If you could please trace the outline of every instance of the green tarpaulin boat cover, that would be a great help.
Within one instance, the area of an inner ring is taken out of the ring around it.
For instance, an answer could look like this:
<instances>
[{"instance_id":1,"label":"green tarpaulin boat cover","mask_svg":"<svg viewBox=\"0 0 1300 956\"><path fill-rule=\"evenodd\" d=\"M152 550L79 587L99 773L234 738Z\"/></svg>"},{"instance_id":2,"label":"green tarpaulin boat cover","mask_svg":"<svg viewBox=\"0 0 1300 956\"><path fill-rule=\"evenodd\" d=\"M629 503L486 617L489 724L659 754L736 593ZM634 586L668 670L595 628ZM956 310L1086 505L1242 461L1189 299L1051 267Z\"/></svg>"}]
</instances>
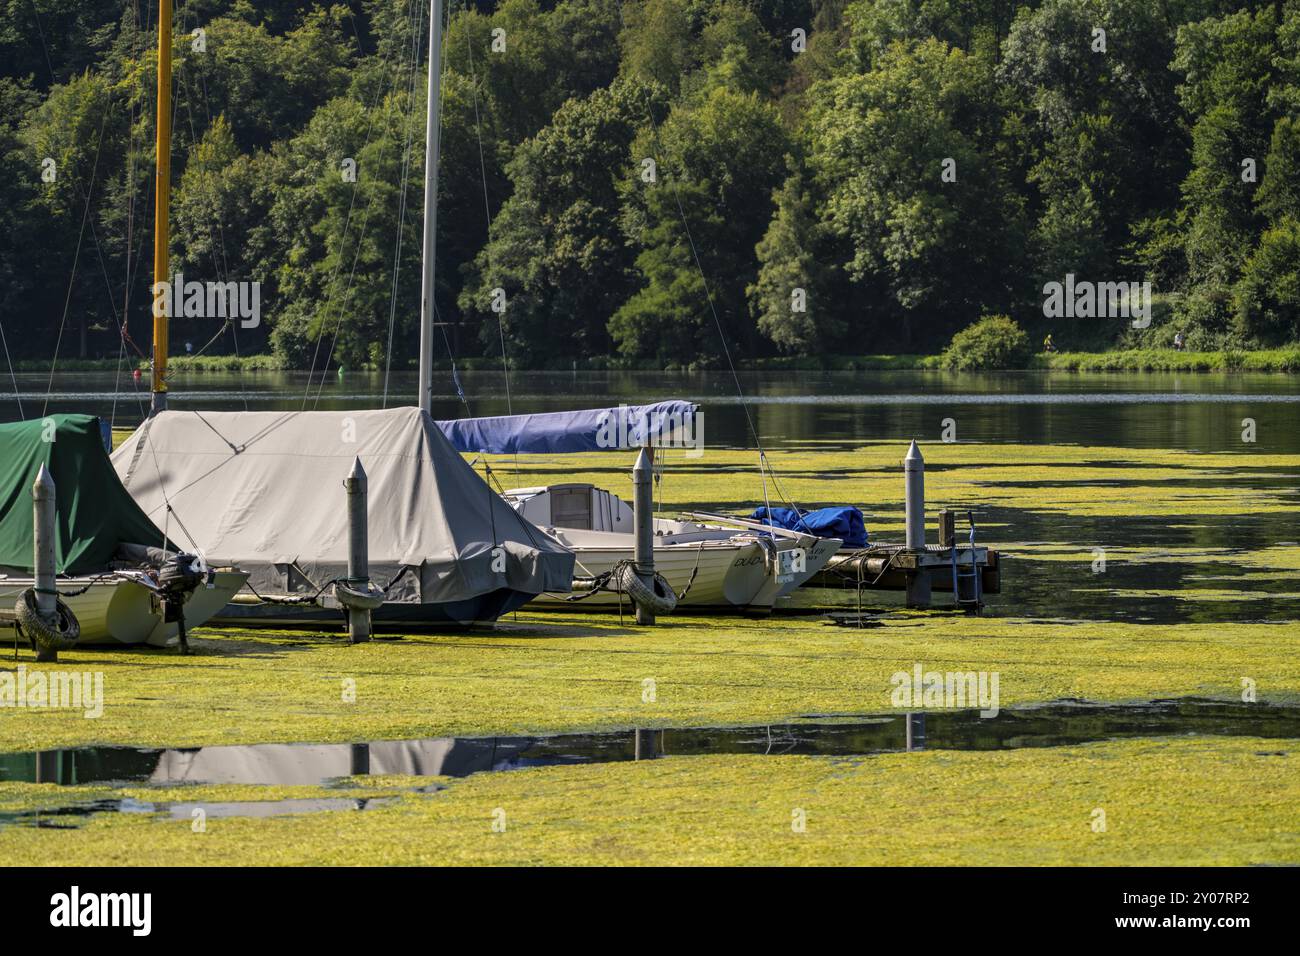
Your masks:
<instances>
[{"instance_id":1,"label":"green tarpaulin boat cover","mask_svg":"<svg viewBox=\"0 0 1300 956\"><path fill-rule=\"evenodd\" d=\"M56 555L57 571L62 574L82 574L106 569L121 543L166 547L163 532L148 518L123 487L104 448L99 418L86 415L54 415L43 419L0 425L0 569L31 573L33 569L33 502L31 491L41 464L47 465L56 485L58 537Z\"/></svg>"}]
</instances>

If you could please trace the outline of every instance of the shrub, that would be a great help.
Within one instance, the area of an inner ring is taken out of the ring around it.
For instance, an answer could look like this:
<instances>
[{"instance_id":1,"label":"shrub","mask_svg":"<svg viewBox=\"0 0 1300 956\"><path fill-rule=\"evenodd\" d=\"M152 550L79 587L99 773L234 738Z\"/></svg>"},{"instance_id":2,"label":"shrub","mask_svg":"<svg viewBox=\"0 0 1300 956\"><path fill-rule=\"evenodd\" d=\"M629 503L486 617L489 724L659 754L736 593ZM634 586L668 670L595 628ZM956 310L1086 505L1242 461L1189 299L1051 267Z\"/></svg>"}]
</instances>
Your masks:
<instances>
[{"instance_id":1,"label":"shrub","mask_svg":"<svg viewBox=\"0 0 1300 956\"><path fill-rule=\"evenodd\" d=\"M1004 315L984 316L973 324L956 333L941 358L942 368L958 371L1025 368L1033 352L1028 335L1016 322Z\"/></svg>"}]
</instances>

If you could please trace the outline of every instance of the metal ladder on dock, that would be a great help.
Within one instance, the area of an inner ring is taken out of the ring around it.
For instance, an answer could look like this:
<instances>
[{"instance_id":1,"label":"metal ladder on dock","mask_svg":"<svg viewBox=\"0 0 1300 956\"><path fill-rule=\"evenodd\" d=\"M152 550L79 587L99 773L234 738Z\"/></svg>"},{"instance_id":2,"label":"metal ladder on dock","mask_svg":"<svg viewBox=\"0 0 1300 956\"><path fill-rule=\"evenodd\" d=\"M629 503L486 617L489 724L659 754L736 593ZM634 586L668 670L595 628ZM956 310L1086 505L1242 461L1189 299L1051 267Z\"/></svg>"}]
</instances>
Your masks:
<instances>
[{"instance_id":1,"label":"metal ladder on dock","mask_svg":"<svg viewBox=\"0 0 1300 956\"><path fill-rule=\"evenodd\" d=\"M950 556L954 602L953 608L963 610L973 610L978 613L983 606L981 573L976 550L976 526L972 512L968 510L969 535L968 535L970 559L969 571L963 570L959 558L959 550L955 534L951 538ZM962 584L969 581L968 596L963 593Z\"/></svg>"}]
</instances>

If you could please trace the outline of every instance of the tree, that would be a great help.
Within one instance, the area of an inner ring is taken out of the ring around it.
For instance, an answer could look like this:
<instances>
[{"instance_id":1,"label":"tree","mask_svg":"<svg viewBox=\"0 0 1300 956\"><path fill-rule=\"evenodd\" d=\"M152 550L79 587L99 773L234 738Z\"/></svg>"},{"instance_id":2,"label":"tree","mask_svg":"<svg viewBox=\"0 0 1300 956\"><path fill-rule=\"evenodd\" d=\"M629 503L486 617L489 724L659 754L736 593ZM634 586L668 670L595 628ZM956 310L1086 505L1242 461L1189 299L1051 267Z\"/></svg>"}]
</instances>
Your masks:
<instances>
[{"instance_id":1,"label":"tree","mask_svg":"<svg viewBox=\"0 0 1300 956\"><path fill-rule=\"evenodd\" d=\"M621 71L623 75L663 86L673 92L677 91L682 77L693 70L697 62L687 8L683 0L639 0L628 4L624 13L625 25L617 37L621 53Z\"/></svg>"},{"instance_id":2,"label":"tree","mask_svg":"<svg viewBox=\"0 0 1300 956\"><path fill-rule=\"evenodd\" d=\"M914 44L892 43L869 73L839 76L814 90L816 99L811 118L812 168L827 198L823 216L836 233L848 241L851 253L845 265L877 327L859 325L853 330L861 336L883 331L904 347L912 347L916 321L924 321L927 341L943 341L958 325L981 311L1008 308L1016 281L1011 264L1018 258L1021 209L1018 199L987 145L997 133L999 121L989 64L932 39ZM889 326L901 323L901 334L895 339Z\"/></svg>"},{"instance_id":3,"label":"tree","mask_svg":"<svg viewBox=\"0 0 1300 956\"><path fill-rule=\"evenodd\" d=\"M803 354L824 354L838 345L845 330L846 297L832 251L833 237L817 217L815 203L799 170L795 169L774 196L776 212L756 251L760 267L757 281L747 289L758 330L784 352Z\"/></svg>"},{"instance_id":4,"label":"tree","mask_svg":"<svg viewBox=\"0 0 1300 956\"><path fill-rule=\"evenodd\" d=\"M724 342L752 355L757 346L756 329L746 306L746 290L757 278L753 251L771 217L770 195L781 178L789 141L774 108L752 93L742 94L719 84L676 106L658 130L644 130L633 145L632 156L655 159L656 180L625 179L625 227L638 250L636 267L644 285L613 316L608 327L622 354L682 364L699 364L721 354Z\"/></svg>"},{"instance_id":5,"label":"tree","mask_svg":"<svg viewBox=\"0 0 1300 956\"><path fill-rule=\"evenodd\" d=\"M1255 186L1243 178L1243 158L1264 156L1272 124L1265 97L1270 81L1275 26L1271 6L1255 14L1245 11L1180 26L1173 66L1185 79L1178 89L1182 104L1193 118L1191 168L1182 185L1185 251L1188 268L1188 292L1177 308L1179 319L1212 335L1226 334L1233 319L1233 285L1239 277L1260 226L1254 200Z\"/></svg>"},{"instance_id":6,"label":"tree","mask_svg":"<svg viewBox=\"0 0 1300 956\"><path fill-rule=\"evenodd\" d=\"M1003 45L998 75L1009 82L1027 116L1015 151L1032 159L1025 178L1037 191L1029 197L1030 214L1035 217L1032 243L1036 286L1071 273L1099 280L1137 277L1130 248L1139 224L1177 203L1176 184L1186 175L1186 141L1180 126L1174 79L1167 68L1174 46L1174 31L1159 9L1138 0L1049 0L1036 9L1020 11Z\"/></svg>"},{"instance_id":7,"label":"tree","mask_svg":"<svg viewBox=\"0 0 1300 956\"><path fill-rule=\"evenodd\" d=\"M1257 249L1245 264L1234 294L1235 330L1242 335L1269 345L1276 345L1300 340L1300 219L1288 218L1264 232Z\"/></svg>"},{"instance_id":8,"label":"tree","mask_svg":"<svg viewBox=\"0 0 1300 956\"><path fill-rule=\"evenodd\" d=\"M635 174L629 151L638 129L648 122L652 108L662 117L664 92L636 81L620 80L584 99L571 99L556 112L550 125L519 147L507 170L514 190L494 222L492 239L477 257L459 301L466 316L480 323L485 354L497 353L503 329L511 357L520 364L541 365L564 358L607 354L611 344L606 326L612 314L635 289L632 254L620 230L620 183ZM505 292L506 311L502 317L492 310L494 289Z\"/></svg>"}]
</instances>

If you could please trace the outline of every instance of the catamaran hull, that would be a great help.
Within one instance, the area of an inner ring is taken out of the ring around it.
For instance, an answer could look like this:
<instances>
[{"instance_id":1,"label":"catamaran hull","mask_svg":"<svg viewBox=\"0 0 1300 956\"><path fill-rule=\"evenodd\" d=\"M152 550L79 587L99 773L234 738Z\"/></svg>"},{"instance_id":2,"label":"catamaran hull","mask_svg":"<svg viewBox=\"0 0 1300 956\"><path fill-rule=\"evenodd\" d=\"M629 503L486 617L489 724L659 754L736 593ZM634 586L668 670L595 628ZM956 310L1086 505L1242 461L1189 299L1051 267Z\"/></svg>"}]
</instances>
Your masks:
<instances>
[{"instance_id":1,"label":"catamaran hull","mask_svg":"<svg viewBox=\"0 0 1300 956\"><path fill-rule=\"evenodd\" d=\"M101 580L69 578L59 580L59 590L68 596L61 598L75 615L80 626L80 637L76 646L146 645L162 647L174 643L178 637L178 623L165 623L162 604L155 590L131 578L106 578ZM217 571L212 586L200 585L185 601L186 630L203 625L243 587L247 576L237 571ZM34 583L29 579L6 578L0 585L0 625L11 625L13 620L12 607L21 593Z\"/></svg>"}]
</instances>

